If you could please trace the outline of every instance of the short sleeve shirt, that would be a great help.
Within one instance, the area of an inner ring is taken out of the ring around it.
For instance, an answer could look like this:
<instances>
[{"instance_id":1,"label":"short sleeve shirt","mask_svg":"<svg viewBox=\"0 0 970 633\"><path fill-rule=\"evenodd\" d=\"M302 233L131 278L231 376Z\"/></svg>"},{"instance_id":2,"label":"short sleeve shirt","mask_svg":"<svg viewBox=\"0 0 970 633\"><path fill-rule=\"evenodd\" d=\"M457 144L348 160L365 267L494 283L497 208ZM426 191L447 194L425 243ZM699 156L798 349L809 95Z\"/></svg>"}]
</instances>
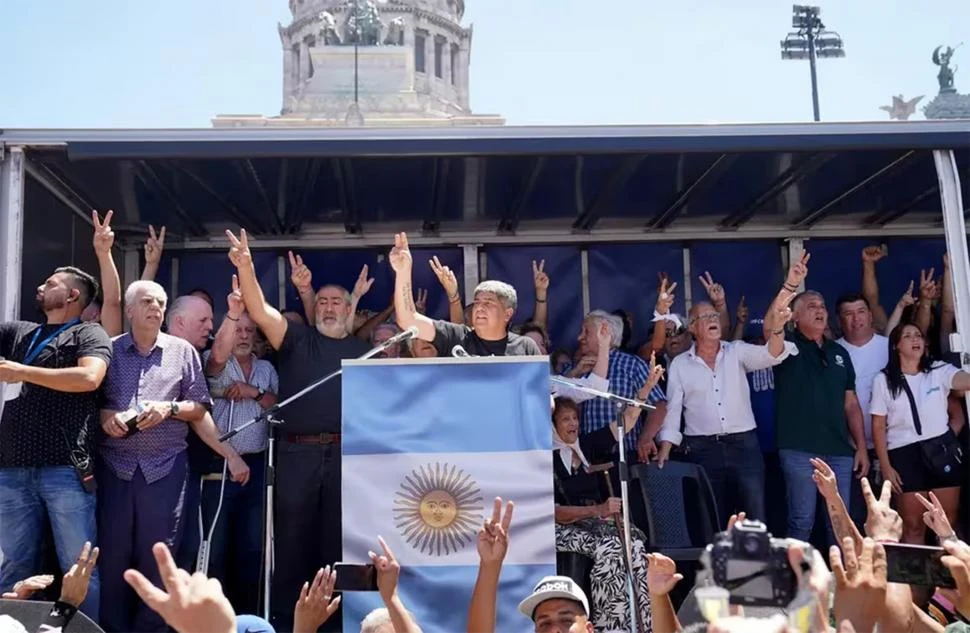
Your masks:
<instances>
[{"instance_id":1,"label":"short sleeve shirt","mask_svg":"<svg viewBox=\"0 0 970 633\"><path fill-rule=\"evenodd\" d=\"M855 374L850 355L844 347L826 338L820 345L796 332L787 339L795 343L799 351L774 368L777 445L779 449L797 450L831 456L851 456L854 451L849 439L848 422L845 412L846 391L855 391Z\"/></svg>"},{"instance_id":2,"label":"short sleeve shirt","mask_svg":"<svg viewBox=\"0 0 970 633\"><path fill-rule=\"evenodd\" d=\"M874 379L870 413L886 417L888 449L895 449L928 439L938 437L949 430L948 396L952 388L954 377L961 371L952 365L940 362L933 364L929 371L910 376L904 376L913 395L920 420L922 433L917 433L908 396L903 389L893 397L885 373L879 373Z\"/></svg>"},{"instance_id":3,"label":"short sleeve shirt","mask_svg":"<svg viewBox=\"0 0 970 633\"><path fill-rule=\"evenodd\" d=\"M211 378L212 392L215 396L216 390L223 391L236 382L246 383L269 393L278 394L279 384L277 373L269 361L253 358L251 372L247 379L238 360L231 356L220 374ZM253 399L232 401L221 397L214 399L212 415L219 431L225 433L259 416L263 411L262 406ZM268 435L267 422L260 421L228 440L229 444L240 454L258 453L266 449ZM203 364L207 362L212 351L208 351L203 354Z\"/></svg>"},{"instance_id":4,"label":"short sleeve shirt","mask_svg":"<svg viewBox=\"0 0 970 633\"><path fill-rule=\"evenodd\" d=\"M39 467L71 465L71 451L81 447L91 456L99 426L98 392L67 393L25 383L18 398L4 404L0 427L0 467ZM96 358L110 364L112 352L110 339L101 326L95 323L79 323L62 331L45 345L31 362L32 366L53 369L76 367L80 358ZM16 321L0 324L0 356L12 361L21 362L26 358L28 348L37 333L35 348L64 324L44 324Z\"/></svg>"},{"instance_id":5,"label":"short sleeve shirt","mask_svg":"<svg viewBox=\"0 0 970 633\"><path fill-rule=\"evenodd\" d=\"M508 333L507 337L500 340L485 340L480 338L471 327L461 324L456 324L445 321L434 320L435 336L433 344L438 352L439 357L451 357L453 348L458 345L464 348L467 353L474 356L519 356L542 355L537 343L530 338L512 333Z\"/></svg>"},{"instance_id":6,"label":"short sleeve shirt","mask_svg":"<svg viewBox=\"0 0 970 633\"><path fill-rule=\"evenodd\" d=\"M113 358L104 383L104 408L115 412L124 411L146 402L190 401L211 406L207 383L202 370L200 358L195 348L185 340L160 332L154 346L146 355L139 352L130 334L126 333L113 339ZM168 418L152 428L121 438L105 437L101 445L101 453L106 463L119 478L130 481L139 467L148 483L156 482L170 473L176 458L186 447L187 423L178 419Z\"/></svg>"},{"instance_id":7,"label":"short sleeve shirt","mask_svg":"<svg viewBox=\"0 0 970 633\"><path fill-rule=\"evenodd\" d=\"M283 401L330 373L340 369L342 359L358 358L370 349L367 343L353 336L338 339L325 336L317 330L300 324L289 323L277 356L280 389L279 400ZM280 409L280 416L285 422L284 433L303 434L337 433L341 431L342 412L341 381L339 376Z\"/></svg>"}]
</instances>

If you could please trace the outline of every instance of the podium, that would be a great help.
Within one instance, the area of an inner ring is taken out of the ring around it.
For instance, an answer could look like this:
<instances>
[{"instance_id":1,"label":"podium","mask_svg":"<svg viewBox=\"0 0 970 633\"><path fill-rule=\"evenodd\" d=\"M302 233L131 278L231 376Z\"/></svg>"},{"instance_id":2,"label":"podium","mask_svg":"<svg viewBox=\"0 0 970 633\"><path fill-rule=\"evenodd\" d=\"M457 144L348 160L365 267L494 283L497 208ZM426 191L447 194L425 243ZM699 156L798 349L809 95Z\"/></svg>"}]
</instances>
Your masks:
<instances>
[{"instance_id":1,"label":"podium","mask_svg":"<svg viewBox=\"0 0 970 633\"><path fill-rule=\"evenodd\" d=\"M342 526L343 562L370 563L368 551L380 551L376 537L383 536L402 567L398 591L405 605L426 633L465 631L467 610L478 570L477 535L497 496L516 503L508 552L503 567L497 607L497 630L531 632L534 624L516 609L541 577L556 573L556 565L549 367L547 357L492 357L482 358L343 360L342 391ZM343 594L344 630L356 630L369 611L383 606L378 593L350 592Z\"/></svg>"}]
</instances>

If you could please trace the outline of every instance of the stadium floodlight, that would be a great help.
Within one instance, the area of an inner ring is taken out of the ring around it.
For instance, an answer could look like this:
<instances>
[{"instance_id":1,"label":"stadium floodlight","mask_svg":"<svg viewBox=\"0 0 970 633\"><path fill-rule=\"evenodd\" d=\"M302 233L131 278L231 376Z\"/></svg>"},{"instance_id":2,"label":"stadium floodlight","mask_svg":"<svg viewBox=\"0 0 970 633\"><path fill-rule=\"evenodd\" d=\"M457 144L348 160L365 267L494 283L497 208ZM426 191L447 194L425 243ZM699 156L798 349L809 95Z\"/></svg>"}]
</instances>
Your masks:
<instances>
[{"instance_id":1,"label":"stadium floodlight","mask_svg":"<svg viewBox=\"0 0 970 633\"><path fill-rule=\"evenodd\" d=\"M820 18L821 8L816 6L802 5L793 5L792 14L792 27L797 30L790 33L780 43L782 60L809 60L810 68L814 121L820 121L820 117L816 62L818 58L845 58L844 44L842 39L837 33L826 30Z\"/></svg>"}]
</instances>

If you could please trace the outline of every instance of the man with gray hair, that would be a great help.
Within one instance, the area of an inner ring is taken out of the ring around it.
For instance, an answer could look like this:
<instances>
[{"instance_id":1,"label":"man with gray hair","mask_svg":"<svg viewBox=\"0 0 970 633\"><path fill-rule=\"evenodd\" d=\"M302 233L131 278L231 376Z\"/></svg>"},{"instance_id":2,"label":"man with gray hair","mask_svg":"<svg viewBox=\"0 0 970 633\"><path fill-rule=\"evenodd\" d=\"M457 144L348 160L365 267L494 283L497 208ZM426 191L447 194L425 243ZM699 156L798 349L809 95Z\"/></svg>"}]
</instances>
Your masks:
<instances>
[{"instance_id":1,"label":"man with gray hair","mask_svg":"<svg viewBox=\"0 0 970 633\"><path fill-rule=\"evenodd\" d=\"M539 347L532 339L508 332L508 327L517 306L516 290L508 284L498 281L484 281L475 288L471 326L427 318L416 310L412 286L412 258L405 232L395 235L395 245L390 254L390 263L396 274L394 299L395 315L398 326L405 329L416 325L419 339L433 343L440 357L451 356L454 348L460 345L469 355L482 356L542 355Z\"/></svg>"},{"instance_id":2,"label":"man with gray hair","mask_svg":"<svg viewBox=\"0 0 970 633\"><path fill-rule=\"evenodd\" d=\"M850 355L844 347L823 336L829 321L824 299L818 292L806 291L796 296L791 304L795 329L787 338L796 345L799 351L774 368L776 401L776 430L779 455L787 486L788 537L807 541L814 525L817 493L813 475L815 469L810 460L816 458L824 460L834 471L842 498L849 499L852 473L863 478L870 469L862 413L855 389L856 378ZM843 534L837 525L834 535L830 524L829 534L840 542ZM798 288L786 284L784 290L794 294Z\"/></svg>"},{"instance_id":3,"label":"man with gray hair","mask_svg":"<svg viewBox=\"0 0 970 633\"><path fill-rule=\"evenodd\" d=\"M566 366L564 373L569 378L586 378L595 365L600 343L598 332L606 329L609 333L609 359L607 375L612 394L645 401L656 406L647 416L648 425L659 429L665 414L665 397L661 387L655 386L646 393L642 392L644 386L648 385L651 369L649 364L641 358L619 350L622 339L623 323L621 318L602 310L596 310L586 315L579 336L579 361ZM582 403L581 433L587 434L607 426L616 419L617 413L612 403L599 397ZM648 461L649 457L657 452L653 439L643 435L644 442L640 443L642 421L638 423L625 438L627 451L636 451L642 461Z\"/></svg>"}]
</instances>

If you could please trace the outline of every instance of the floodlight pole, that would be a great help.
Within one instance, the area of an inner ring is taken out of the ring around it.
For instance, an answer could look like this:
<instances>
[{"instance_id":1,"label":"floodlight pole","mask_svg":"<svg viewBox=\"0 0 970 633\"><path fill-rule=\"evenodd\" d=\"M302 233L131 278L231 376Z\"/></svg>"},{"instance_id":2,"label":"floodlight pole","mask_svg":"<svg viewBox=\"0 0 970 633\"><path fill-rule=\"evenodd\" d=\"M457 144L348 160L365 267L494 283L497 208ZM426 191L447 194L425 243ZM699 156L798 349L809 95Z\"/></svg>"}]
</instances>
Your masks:
<instances>
[{"instance_id":1,"label":"floodlight pole","mask_svg":"<svg viewBox=\"0 0 970 633\"><path fill-rule=\"evenodd\" d=\"M814 122L820 122L820 112L818 88L817 73L817 58L816 41L817 31L813 29L809 29L807 36L809 48L809 55L812 95Z\"/></svg>"}]
</instances>

